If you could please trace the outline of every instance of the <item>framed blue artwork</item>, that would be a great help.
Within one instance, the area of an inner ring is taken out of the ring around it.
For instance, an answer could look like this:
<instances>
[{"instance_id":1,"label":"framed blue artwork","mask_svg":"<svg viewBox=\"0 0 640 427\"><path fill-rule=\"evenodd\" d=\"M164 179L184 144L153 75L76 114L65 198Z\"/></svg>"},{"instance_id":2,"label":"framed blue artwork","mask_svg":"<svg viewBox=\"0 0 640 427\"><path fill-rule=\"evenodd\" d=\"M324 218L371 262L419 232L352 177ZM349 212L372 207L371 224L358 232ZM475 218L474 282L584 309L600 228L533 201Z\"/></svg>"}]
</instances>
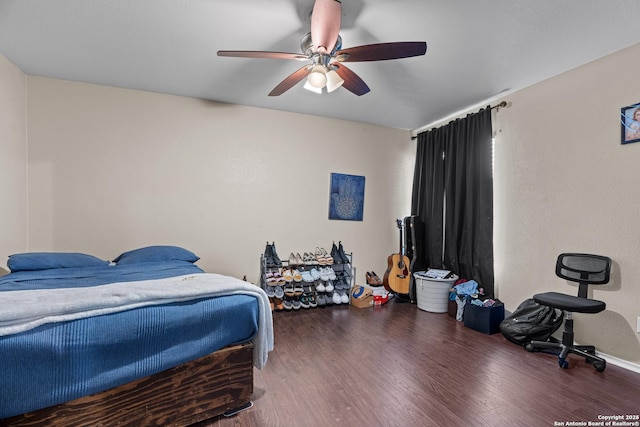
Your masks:
<instances>
[{"instance_id":1,"label":"framed blue artwork","mask_svg":"<svg viewBox=\"0 0 640 427\"><path fill-rule=\"evenodd\" d=\"M363 221L363 216L365 181L365 177L361 176L333 173L331 173L330 199L329 202L329 220L340 220Z\"/></svg>"}]
</instances>

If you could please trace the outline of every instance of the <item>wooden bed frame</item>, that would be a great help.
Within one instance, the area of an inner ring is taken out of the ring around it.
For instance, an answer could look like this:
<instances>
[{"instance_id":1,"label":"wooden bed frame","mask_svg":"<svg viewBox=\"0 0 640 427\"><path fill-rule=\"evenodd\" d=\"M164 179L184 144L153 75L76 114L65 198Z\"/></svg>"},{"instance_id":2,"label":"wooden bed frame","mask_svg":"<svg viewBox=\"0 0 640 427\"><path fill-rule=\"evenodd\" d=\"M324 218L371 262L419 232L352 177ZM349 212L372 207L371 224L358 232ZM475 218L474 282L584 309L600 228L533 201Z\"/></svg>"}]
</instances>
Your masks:
<instances>
[{"instance_id":1,"label":"wooden bed frame","mask_svg":"<svg viewBox=\"0 0 640 427\"><path fill-rule=\"evenodd\" d=\"M149 425L166 426L185 426L218 416L226 412L248 404L253 391L253 343L245 343L224 348L211 354L157 374L99 393L81 398L62 404L17 416L0 420L0 426L127 426L145 426Z\"/></svg>"}]
</instances>

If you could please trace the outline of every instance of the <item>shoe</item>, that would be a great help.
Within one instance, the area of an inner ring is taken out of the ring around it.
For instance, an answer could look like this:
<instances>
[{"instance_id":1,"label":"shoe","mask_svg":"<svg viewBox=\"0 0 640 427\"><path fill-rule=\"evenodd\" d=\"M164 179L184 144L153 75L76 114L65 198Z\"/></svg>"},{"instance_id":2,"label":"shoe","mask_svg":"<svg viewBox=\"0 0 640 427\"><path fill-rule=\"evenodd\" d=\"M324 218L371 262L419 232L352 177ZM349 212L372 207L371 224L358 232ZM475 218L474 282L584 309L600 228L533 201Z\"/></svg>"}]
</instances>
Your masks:
<instances>
[{"instance_id":1,"label":"shoe","mask_svg":"<svg viewBox=\"0 0 640 427\"><path fill-rule=\"evenodd\" d=\"M310 307L308 295L304 294L300 297L300 303L301 307L305 309L309 309Z\"/></svg>"},{"instance_id":2,"label":"shoe","mask_svg":"<svg viewBox=\"0 0 640 427\"><path fill-rule=\"evenodd\" d=\"M272 242L271 246L271 250L270 254L272 259L273 265L276 267L282 267L282 263L276 251L275 244L275 242Z\"/></svg>"},{"instance_id":3,"label":"shoe","mask_svg":"<svg viewBox=\"0 0 640 427\"><path fill-rule=\"evenodd\" d=\"M316 308L318 305L315 293L311 293L309 294L308 295L308 300L310 308Z\"/></svg>"},{"instance_id":4,"label":"shoe","mask_svg":"<svg viewBox=\"0 0 640 427\"><path fill-rule=\"evenodd\" d=\"M367 284L371 285L372 286L377 287L382 285L382 280L374 273L376 272L370 272L372 273L367 272Z\"/></svg>"},{"instance_id":5,"label":"shoe","mask_svg":"<svg viewBox=\"0 0 640 427\"><path fill-rule=\"evenodd\" d=\"M331 281L327 281L325 285L325 290L328 294L329 293L334 291L334 286L332 282Z\"/></svg>"},{"instance_id":6,"label":"shoe","mask_svg":"<svg viewBox=\"0 0 640 427\"><path fill-rule=\"evenodd\" d=\"M274 307L275 311L282 311L284 310L284 306L283 301L281 298L276 298L273 298Z\"/></svg>"},{"instance_id":7,"label":"shoe","mask_svg":"<svg viewBox=\"0 0 640 427\"><path fill-rule=\"evenodd\" d=\"M275 297L275 290L274 286L269 286L271 285L267 286L266 285L265 291L268 297L270 298Z\"/></svg>"},{"instance_id":8,"label":"shoe","mask_svg":"<svg viewBox=\"0 0 640 427\"><path fill-rule=\"evenodd\" d=\"M293 267L297 266L297 262L295 254L291 253L290 254L288 260L288 265L289 267Z\"/></svg>"},{"instance_id":9,"label":"shoe","mask_svg":"<svg viewBox=\"0 0 640 427\"><path fill-rule=\"evenodd\" d=\"M285 269L282 274L283 279L287 282L289 283L293 281L293 274L291 270L287 269Z\"/></svg>"},{"instance_id":10,"label":"shoe","mask_svg":"<svg viewBox=\"0 0 640 427\"><path fill-rule=\"evenodd\" d=\"M342 260L338 253L338 249L334 242L333 241L331 252L330 251L331 256L336 264L341 264L342 262Z\"/></svg>"},{"instance_id":11,"label":"shoe","mask_svg":"<svg viewBox=\"0 0 640 427\"><path fill-rule=\"evenodd\" d=\"M274 261L272 255L271 256L272 250L272 249L271 245L267 241L265 249L263 256L266 267L269 268L275 267Z\"/></svg>"},{"instance_id":12,"label":"shoe","mask_svg":"<svg viewBox=\"0 0 640 427\"><path fill-rule=\"evenodd\" d=\"M299 270L298 271L297 269L292 272L293 280L296 282L301 282L302 280L302 275Z\"/></svg>"},{"instance_id":13,"label":"shoe","mask_svg":"<svg viewBox=\"0 0 640 427\"><path fill-rule=\"evenodd\" d=\"M275 286L274 293L275 297L281 299L284 297L284 290L282 286L278 285L279 286Z\"/></svg>"},{"instance_id":14,"label":"shoe","mask_svg":"<svg viewBox=\"0 0 640 427\"><path fill-rule=\"evenodd\" d=\"M318 294L316 297L317 306L323 308L326 304L325 294Z\"/></svg>"},{"instance_id":15,"label":"shoe","mask_svg":"<svg viewBox=\"0 0 640 427\"><path fill-rule=\"evenodd\" d=\"M348 264L350 263L349 259L344 251L344 250L343 246L341 242L339 242L338 250L338 254L341 259L343 264Z\"/></svg>"},{"instance_id":16,"label":"shoe","mask_svg":"<svg viewBox=\"0 0 640 427\"><path fill-rule=\"evenodd\" d=\"M296 261L296 263L298 266L302 266L305 265L304 261L300 254L301 253L296 253L295 257Z\"/></svg>"},{"instance_id":17,"label":"shoe","mask_svg":"<svg viewBox=\"0 0 640 427\"><path fill-rule=\"evenodd\" d=\"M341 301L344 304L348 304L349 302L349 297L347 293L344 293L340 295Z\"/></svg>"},{"instance_id":18,"label":"shoe","mask_svg":"<svg viewBox=\"0 0 640 427\"><path fill-rule=\"evenodd\" d=\"M288 283L290 284L285 285L283 290L284 294L285 295L290 297L294 296L295 292L294 287L292 283Z\"/></svg>"},{"instance_id":19,"label":"shoe","mask_svg":"<svg viewBox=\"0 0 640 427\"><path fill-rule=\"evenodd\" d=\"M317 292L325 292L326 290L325 286L322 281L317 281L315 287Z\"/></svg>"},{"instance_id":20,"label":"shoe","mask_svg":"<svg viewBox=\"0 0 640 427\"><path fill-rule=\"evenodd\" d=\"M314 281L314 280L310 272L305 270L301 272L302 280L305 282L310 283Z\"/></svg>"},{"instance_id":21,"label":"shoe","mask_svg":"<svg viewBox=\"0 0 640 427\"><path fill-rule=\"evenodd\" d=\"M333 299L333 294L331 293L327 293L325 296L325 305L327 306L331 306L334 304Z\"/></svg>"},{"instance_id":22,"label":"shoe","mask_svg":"<svg viewBox=\"0 0 640 427\"><path fill-rule=\"evenodd\" d=\"M301 307L301 303L299 298L294 298L292 302L292 306L293 310L299 310Z\"/></svg>"},{"instance_id":23,"label":"shoe","mask_svg":"<svg viewBox=\"0 0 640 427\"><path fill-rule=\"evenodd\" d=\"M303 294L304 290L303 286L297 282L296 282L294 286L294 296L299 296Z\"/></svg>"},{"instance_id":24,"label":"shoe","mask_svg":"<svg viewBox=\"0 0 640 427\"><path fill-rule=\"evenodd\" d=\"M319 265L326 265L326 261L322 253L322 250L318 247L316 247L315 254L316 260L317 260Z\"/></svg>"},{"instance_id":25,"label":"shoe","mask_svg":"<svg viewBox=\"0 0 640 427\"><path fill-rule=\"evenodd\" d=\"M335 280L336 278L336 274L333 268L327 267L327 272L329 281L330 280Z\"/></svg>"},{"instance_id":26,"label":"shoe","mask_svg":"<svg viewBox=\"0 0 640 427\"><path fill-rule=\"evenodd\" d=\"M292 302L290 298L285 298L285 300L283 302L283 308L286 310L292 310L293 307Z\"/></svg>"},{"instance_id":27,"label":"shoe","mask_svg":"<svg viewBox=\"0 0 640 427\"><path fill-rule=\"evenodd\" d=\"M366 272L366 283L371 286L378 286L375 278L371 272Z\"/></svg>"},{"instance_id":28,"label":"shoe","mask_svg":"<svg viewBox=\"0 0 640 427\"><path fill-rule=\"evenodd\" d=\"M342 303L342 299L340 295L336 292L333 295L332 300L334 304L338 305Z\"/></svg>"},{"instance_id":29,"label":"shoe","mask_svg":"<svg viewBox=\"0 0 640 427\"><path fill-rule=\"evenodd\" d=\"M324 248L320 248L325 262L325 265L332 265L334 262L334 260L332 256L328 254L326 250Z\"/></svg>"},{"instance_id":30,"label":"shoe","mask_svg":"<svg viewBox=\"0 0 640 427\"><path fill-rule=\"evenodd\" d=\"M304 265L313 265L313 262L315 258L314 256L306 252L304 252L303 256L302 260L303 258Z\"/></svg>"}]
</instances>

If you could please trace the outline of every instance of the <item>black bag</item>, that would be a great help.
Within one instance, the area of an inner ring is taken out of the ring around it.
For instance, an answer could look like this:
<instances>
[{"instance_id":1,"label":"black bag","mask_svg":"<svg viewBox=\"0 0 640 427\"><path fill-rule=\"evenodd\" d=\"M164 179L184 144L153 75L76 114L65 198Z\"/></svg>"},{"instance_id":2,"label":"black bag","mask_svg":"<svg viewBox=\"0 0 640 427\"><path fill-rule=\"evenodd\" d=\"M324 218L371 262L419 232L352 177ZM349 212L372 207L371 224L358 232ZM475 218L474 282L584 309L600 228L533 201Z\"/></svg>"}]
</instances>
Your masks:
<instances>
[{"instance_id":1,"label":"black bag","mask_svg":"<svg viewBox=\"0 0 640 427\"><path fill-rule=\"evenodd\" d=\"M504 337L510 341L520 345L524 345L534 340L539 341L547 341L555 331L559 328L563 321L564 315L564 311L536 303L533 299L527 299L520 304L514 312L500 323L500 330Z\"/></svg>"}]
</instances>

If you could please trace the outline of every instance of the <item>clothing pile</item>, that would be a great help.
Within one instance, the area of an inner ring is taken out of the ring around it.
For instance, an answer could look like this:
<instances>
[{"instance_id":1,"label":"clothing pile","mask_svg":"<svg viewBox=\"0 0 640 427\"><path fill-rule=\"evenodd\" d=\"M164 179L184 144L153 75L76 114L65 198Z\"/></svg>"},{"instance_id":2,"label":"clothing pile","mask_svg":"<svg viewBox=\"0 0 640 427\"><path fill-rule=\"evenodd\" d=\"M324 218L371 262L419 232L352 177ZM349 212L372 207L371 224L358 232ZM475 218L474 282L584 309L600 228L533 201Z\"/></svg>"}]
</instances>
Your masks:
<instances>
[{"instance_id":1,"label":"clothing pile","mask_svg":"<svg viewBox=\"0 0 640 427\"><path fill-rule=\"evenodd\" d=\"M454 285L449 294L449 299L456 302L457 305L456 320L463 321L465 304L468 302L475 305L487 307L490 307L500 302L498 302L492 299L488 299L482 300L478 298L484 294L484 289L479 287L478 283L475 280L459 279Z\"/></svg>"}]
</instances>

